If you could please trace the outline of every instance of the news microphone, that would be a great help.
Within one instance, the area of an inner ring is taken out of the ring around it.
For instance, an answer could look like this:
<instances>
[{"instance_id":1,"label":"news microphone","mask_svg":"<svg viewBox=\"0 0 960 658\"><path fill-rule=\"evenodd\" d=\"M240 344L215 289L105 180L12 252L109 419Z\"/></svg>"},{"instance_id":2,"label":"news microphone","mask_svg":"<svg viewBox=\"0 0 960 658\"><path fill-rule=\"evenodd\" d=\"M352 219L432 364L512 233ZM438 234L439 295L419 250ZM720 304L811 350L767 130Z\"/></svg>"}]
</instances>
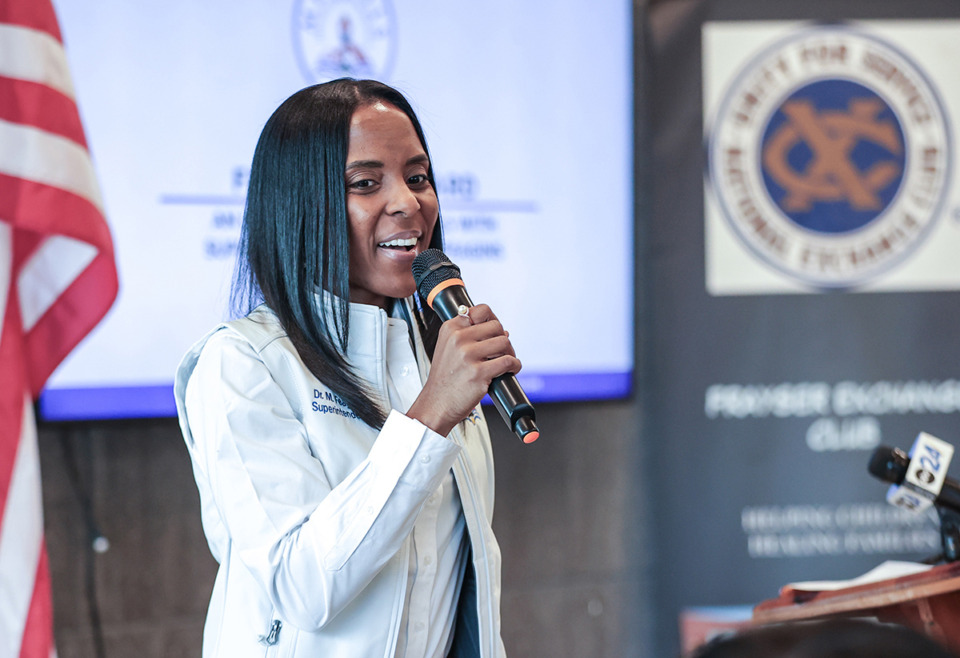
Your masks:
<instances>
[{"instance_id":1,"label":"news microphone","mask_svg":"<svg viewBox=\"0 0 960 658\"><path fill-rule=\"evenodd\" d=\"M946 476L946 472L953 454L953 446L922 431L918 436L909 454L898 448L880 446L875 449L868 466L869 473L881 480L892 484L887 495L887 501L896 506L920 513L933 505L960 513L960 483Z\"/></svg>"},{"instance_id":2,"label":"news microphone","mask_svg":"<svg viewBox=\"0 0 960 658\"><path fill-rule=\"evenodd\" d=\"M457 317L461 306L470 307L474 306L466 291L459 268L439 249L429 249L416 256L412 264L412 271L418 292L443 321ZM536 421L535 410L513 373L507 373L493 379L488 390L488 394L508 427L525 443L531 443L539 438L540 433Z\"/></svg>"}]
</instances>

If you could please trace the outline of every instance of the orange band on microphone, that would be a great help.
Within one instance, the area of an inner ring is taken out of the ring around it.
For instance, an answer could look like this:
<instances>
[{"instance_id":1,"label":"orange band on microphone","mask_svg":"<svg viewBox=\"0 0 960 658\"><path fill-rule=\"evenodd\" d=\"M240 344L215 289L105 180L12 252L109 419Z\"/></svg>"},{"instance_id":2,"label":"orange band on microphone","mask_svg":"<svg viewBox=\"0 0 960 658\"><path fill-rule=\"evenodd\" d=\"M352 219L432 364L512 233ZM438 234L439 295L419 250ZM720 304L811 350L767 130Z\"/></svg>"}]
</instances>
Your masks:
<instances>
[{"instance_id":1,"label":"orange band on microphone","mask_svg":"<svg viewBox=\"0 0 960 658\"><path fill-rule=\"evenodd\" d=\"M540 431L534 431L529 433L523 437L522 441L526 444L532 443L538 439L540 435Z\"/></svg>"},{"instance_id":2,"label":"orange band on microphone","mask_svg":"<svg viewBox=\"0 0 960 658\"><path fill-rule=\"evenodd\" d=\"M465 287L464 282L458 278L452 278L441 282L432 289L426 300L428 305L432 308L433 306L433 301L436 295L445 288L455 285Z\"/></svg>"}]
</instances>

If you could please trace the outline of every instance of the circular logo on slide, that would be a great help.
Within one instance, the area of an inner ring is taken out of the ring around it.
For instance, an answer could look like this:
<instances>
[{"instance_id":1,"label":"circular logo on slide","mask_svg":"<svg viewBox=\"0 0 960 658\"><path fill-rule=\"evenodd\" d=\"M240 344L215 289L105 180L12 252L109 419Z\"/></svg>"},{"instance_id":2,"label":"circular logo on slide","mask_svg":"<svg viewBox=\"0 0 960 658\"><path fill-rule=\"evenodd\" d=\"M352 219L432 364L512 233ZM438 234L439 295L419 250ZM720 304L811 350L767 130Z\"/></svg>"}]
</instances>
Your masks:
<instances>
[{"instance_id":1,"label":"circular logo on slide","mask_svg":"<svg viewBox=\"0 0 960 658\"><path fill-rule=\"evenodd\" d=\"M388 0L295 0L293 16L293 41L298 63L304 76L310 83L319 83L342 77L388 79L395 59L396 35L393 9Z\"/></svg>"},{"instance_id":2,"label":"circular logo on slide","mask_svg":"<svg viewBox=\"0 0 960 658\"><path fill-rule=\"evenodd\" d=\"M900 263L923 241L939 214L947 191L952 155L948 121L936 91L920 69L902 53L882 40L846 26L821 26L800 31L770 47L748 62L724 94L707 143L710 181L725 218L741 242L760 259L791 278L822 288L844 288L864 283Z\"/></svg>"}]
</instances>

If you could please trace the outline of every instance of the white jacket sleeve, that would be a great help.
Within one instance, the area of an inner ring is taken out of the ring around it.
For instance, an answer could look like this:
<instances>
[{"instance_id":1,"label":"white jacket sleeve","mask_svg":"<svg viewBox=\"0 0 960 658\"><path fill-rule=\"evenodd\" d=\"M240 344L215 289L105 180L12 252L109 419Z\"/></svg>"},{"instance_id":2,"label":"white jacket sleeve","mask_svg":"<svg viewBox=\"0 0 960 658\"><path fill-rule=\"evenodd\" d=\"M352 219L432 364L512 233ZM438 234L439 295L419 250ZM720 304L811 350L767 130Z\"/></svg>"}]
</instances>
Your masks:
<instances>
[{"instance_id":1,"label":"white jacket sleeve","mask_svg":"<svg viewBox=\"0 0 960 658\"><path fill-rule=\"evenodd\" d=\"M461 448L400 412L392 411L368 455L344 480L332 488L325 475L323 464L311 454L305 430L280 387L249 343L227 331L220 331L208 340L186 385L184 409L192 441L188 440L198 481L205 512L205 526L211 545L229 540L230 549L261 584L281 618L303 629L319 629L338 614L375 576L398 551L412 529L421 505L449 470ZM217 514L219 529L209 528L211 512ZM318 440L336 442L338 436L323 436ZM226 533L224 538L211 537L211 533Z\"/></svg>"}]
</instances>

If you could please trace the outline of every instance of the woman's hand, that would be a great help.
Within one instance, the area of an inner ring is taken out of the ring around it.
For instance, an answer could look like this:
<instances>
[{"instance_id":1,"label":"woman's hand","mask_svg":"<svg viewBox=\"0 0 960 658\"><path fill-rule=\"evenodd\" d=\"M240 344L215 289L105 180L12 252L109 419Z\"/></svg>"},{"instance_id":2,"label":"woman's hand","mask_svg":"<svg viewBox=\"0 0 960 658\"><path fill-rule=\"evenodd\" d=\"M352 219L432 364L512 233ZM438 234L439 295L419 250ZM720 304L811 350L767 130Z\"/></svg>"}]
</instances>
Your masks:
<instances>
[{"instance_id":1,"label":"woman's hand","mask_svg":"<svg viewBox=\"0 0 960 658\"><path fill-rule=\"evenodd\" d=\"M516 357L507 332L487 305L481 304L470 308L466 315L460 315L443 323L440 329L429 376L420 394L406 414L415 419L444 436L473 410L487 392L493 378L509 372L515 374L521 370L521 363Z\"/></svg>"}]
</instances>

